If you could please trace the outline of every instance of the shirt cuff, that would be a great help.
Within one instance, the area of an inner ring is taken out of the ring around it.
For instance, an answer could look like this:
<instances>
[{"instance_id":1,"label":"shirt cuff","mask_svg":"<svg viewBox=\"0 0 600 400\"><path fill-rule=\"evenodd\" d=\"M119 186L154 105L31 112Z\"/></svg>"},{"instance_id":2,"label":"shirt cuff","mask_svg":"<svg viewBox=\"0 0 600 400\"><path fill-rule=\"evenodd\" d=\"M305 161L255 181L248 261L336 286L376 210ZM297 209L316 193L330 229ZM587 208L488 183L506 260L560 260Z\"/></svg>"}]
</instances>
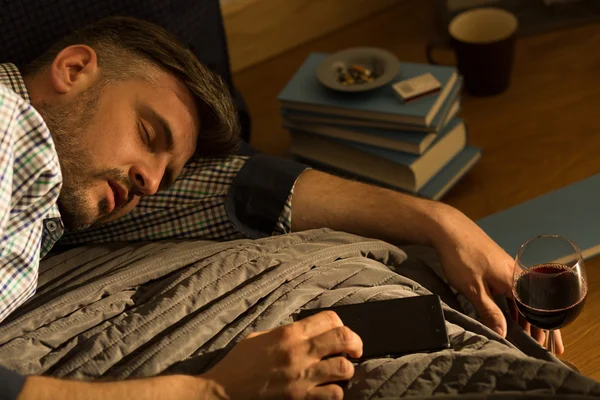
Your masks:
<instances>
[{"instance_id":1,"label":"shirt cuff","mask_svg":"<svg viewBox=\"0 0 600 400\"><path fill-rule=\"evenodd\" d=\"M291 232L292 205L292 199L295 186L297 179L297 177L291 189L282 211L273 231L272 235L286 234Z\"/></svg>"},{"instance_id":2,"label":"shirt cuff","mask_svg":"<svg viewBox=\"0 0 600 400\"><path fill-rule=\"evenodd\" d=\"M270 236L274 233L286 233L290 231L291 223L291 202L292 190L299 176L308 166L291 160L274 157L263 154L255 154L249 158L234 179L228 193L225 206L229 219L238 230L249 238L256 239Z\"/></svg>"},{"instance_id":3,"label":"shirt cuff","mask_svg":"<svg viewBox=\"0 0 600 400\"><path fill-rule=\"evenodd\" d=\"M0 400L16 400L19 395L25 383L25 377L17 373L0 366Z\"/></svg>"}]
</instances>

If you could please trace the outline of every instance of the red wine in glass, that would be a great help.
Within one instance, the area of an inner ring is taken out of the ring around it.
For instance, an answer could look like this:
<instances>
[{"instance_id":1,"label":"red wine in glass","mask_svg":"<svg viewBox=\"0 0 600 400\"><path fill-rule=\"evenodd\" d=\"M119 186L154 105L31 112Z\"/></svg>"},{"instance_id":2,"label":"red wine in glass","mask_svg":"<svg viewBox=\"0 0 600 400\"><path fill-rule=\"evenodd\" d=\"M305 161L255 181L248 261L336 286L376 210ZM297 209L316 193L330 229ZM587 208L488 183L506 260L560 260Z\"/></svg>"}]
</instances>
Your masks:
<instances>
[{"instance_id":1,"label":"red wine in glass","mask_svg":"<svg viewBox=\"0 0 600 400\"><path fill-rule=\"evenodd\" d=\"M547 349L555 354L556 346L554 331L572 322L581 312L585 302L588 291L584 261L580 249L572 240L556 235L543 235L531 239L522 244L517 252L513 277L513 293L516 305L521 315L533 326L547 331Z\"/></svg>"},{"instance_id":2,"label":"red wine in glass","mask_svg":"<svg viewBox=\"0 0 600 400\"><path fill-rule=\"evenodd\" d=\"M514 289L515 302L522 315L533 325L539 328L549 330L558 329L572 322L579 314L583 308L587 294L587 283L579 277L577 273L565 265L553 263L532 266L521 274L516 281Z\"/></svg>"}]
</instances>

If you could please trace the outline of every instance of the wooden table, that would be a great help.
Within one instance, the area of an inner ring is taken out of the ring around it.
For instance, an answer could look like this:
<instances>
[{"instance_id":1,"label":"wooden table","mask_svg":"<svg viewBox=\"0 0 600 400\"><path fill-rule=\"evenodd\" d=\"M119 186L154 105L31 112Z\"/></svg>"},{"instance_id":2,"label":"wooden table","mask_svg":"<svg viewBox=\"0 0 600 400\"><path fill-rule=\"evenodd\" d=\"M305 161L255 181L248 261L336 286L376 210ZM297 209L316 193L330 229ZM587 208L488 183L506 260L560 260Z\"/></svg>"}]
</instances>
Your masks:
<instances>
[{"instance_id":1,"label":"wooden table","mask_svg":"<svg viewBox=\"0 0 600 400\"><path fill-rule=\"evenodd\" d=\"M512 86L502 95L486 98L463 96L463 108L460 114L469 125L469 142L483 149L483 157L473 170L444 198L444 202L453 205L475 220L600 172L600 37L600 25L590 25L518 39ZM426 62L424 51L426 43L437 35L434 24L433 1L409 0L324 37L298 47L284 54L237 74L234 80L248 102L253 120L252 145L269 154L286 155L289 148L289 135L281 126L276 96L311 51L331 52L354 46L374 46L388 49L405 61ZM563 331L567 350L564 357L579 366L584 373L600 381L600 258L588 262L589 286L588 300L581 316ZM452 52L441 50L438 58L452 63Z\"/></svg>"}]
</instances>

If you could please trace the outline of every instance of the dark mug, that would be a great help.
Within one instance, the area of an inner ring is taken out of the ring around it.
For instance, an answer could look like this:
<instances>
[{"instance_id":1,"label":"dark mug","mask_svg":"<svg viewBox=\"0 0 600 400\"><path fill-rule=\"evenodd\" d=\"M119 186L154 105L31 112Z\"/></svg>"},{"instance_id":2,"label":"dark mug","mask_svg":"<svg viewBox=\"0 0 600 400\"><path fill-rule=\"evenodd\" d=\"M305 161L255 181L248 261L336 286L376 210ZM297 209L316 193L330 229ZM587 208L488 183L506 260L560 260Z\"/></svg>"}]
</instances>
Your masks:
<instances>
[{"instance_id":1,"label":"dark mug","mask_svg":"<svg viewBox=\"0 0 600 400\"><path fill-rule=\"evenodd\" d=\"M465 87L471 94L484 96L498 94L506 90L509 85L514 57L516 34L518 26L518 21L515 15L503 9L491 7L473 9L460 13L451 20L448 28L450 39L434 42L427 45L426 52L429 63L438 64L433 58L432 53L435 48L441 46L452 46L456 54L459 73L463 74Z\"/></svg>"}]
</instances>

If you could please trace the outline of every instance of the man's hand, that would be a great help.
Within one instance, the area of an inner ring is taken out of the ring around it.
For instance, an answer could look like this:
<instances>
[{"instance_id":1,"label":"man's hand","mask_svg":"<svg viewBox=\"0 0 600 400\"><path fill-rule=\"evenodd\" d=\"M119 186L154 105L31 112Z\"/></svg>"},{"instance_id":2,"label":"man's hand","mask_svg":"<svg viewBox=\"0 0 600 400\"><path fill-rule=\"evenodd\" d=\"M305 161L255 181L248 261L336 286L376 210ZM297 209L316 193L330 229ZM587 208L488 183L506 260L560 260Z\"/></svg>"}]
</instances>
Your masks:
<instances>
[{"instance_id":1,"label":"man's hand","mask_svg":"<svg viewBox=\"0 0 600 400\"><path fill-rule=\"evenodd\" d=\"M513 272L516 261L493 241L472 221L456 209L446 207L440 220L443 227L433 237L432 243L438 252L443 269L450 284L467 297L474 306L482 322L501 336L505 337L507 328L506 319L492 298L492 295L502 294L512 299ZM519 322L529 334L543 345L545 338L544 331L530 326L516 309L511 310L513 318ZM560 332L555 332L557 343L557 353L562 355L564 348Z\"/></svg>"},{"instance_id":2,"label":"man's hand","mask_svg":"<svg viewBox=\"0 0 600 400\"><path fill-rule=\"evenodd\" d=\"M349 360L336 354L345 353L355 358L362 356L362 341L356 334L346 327L334 312L323 312L291 324L269 331L252 334L235 346L229 354L207 373L201 377L215 383L219 389L218 394L228 399L343 399L343 392L341 387L331 382L348 380L354 375L354 366Z\"/></svg>"},{"instance_id":3,"label":"man's hand","mask_svg":"<svg viewBox=\"0 0 600 400\"><path fill-rule=\"evenodd\" d=\"M45 377L29 376L18 400L73 399L99 400L104 399L191 399L203 400L220 399L343 399L343 390L335 382L350 379L354 373L354 365L344 357L334 355L344 353L356 358L362 356L362 340L346 326L334 312L323 312L297 322L270 331L252 334L233 348L229 354L207 373L197 377L178 375L172 375L118 382L92 382L63 380Z\"/></svg>"},{"instance_id":4,"label":"man's hand","mask_svg":"<svg viewBox=\"0 0 600 400\"><path fill-rule=\"evenodd\" d=\"M513 259L484 233L475 223L457 210L441 203L426 200L361 183L346 180L314 170L308 170L301 175L296 183L292 199L292 231L298 231L326 227L363 236L376 238L396 244L408 243L434 246L438 252L446 275L451 284L471 301L486 325L505 337L507 327L505 318L491 297L492 294L502 294L512 297L512 276L514 265ZM532 329L520 318L521 325L541 343L544 338L543 331ZM559 332L557 335L557 352L562 353L563 347Z\"/></svg>"}]
</instances>

